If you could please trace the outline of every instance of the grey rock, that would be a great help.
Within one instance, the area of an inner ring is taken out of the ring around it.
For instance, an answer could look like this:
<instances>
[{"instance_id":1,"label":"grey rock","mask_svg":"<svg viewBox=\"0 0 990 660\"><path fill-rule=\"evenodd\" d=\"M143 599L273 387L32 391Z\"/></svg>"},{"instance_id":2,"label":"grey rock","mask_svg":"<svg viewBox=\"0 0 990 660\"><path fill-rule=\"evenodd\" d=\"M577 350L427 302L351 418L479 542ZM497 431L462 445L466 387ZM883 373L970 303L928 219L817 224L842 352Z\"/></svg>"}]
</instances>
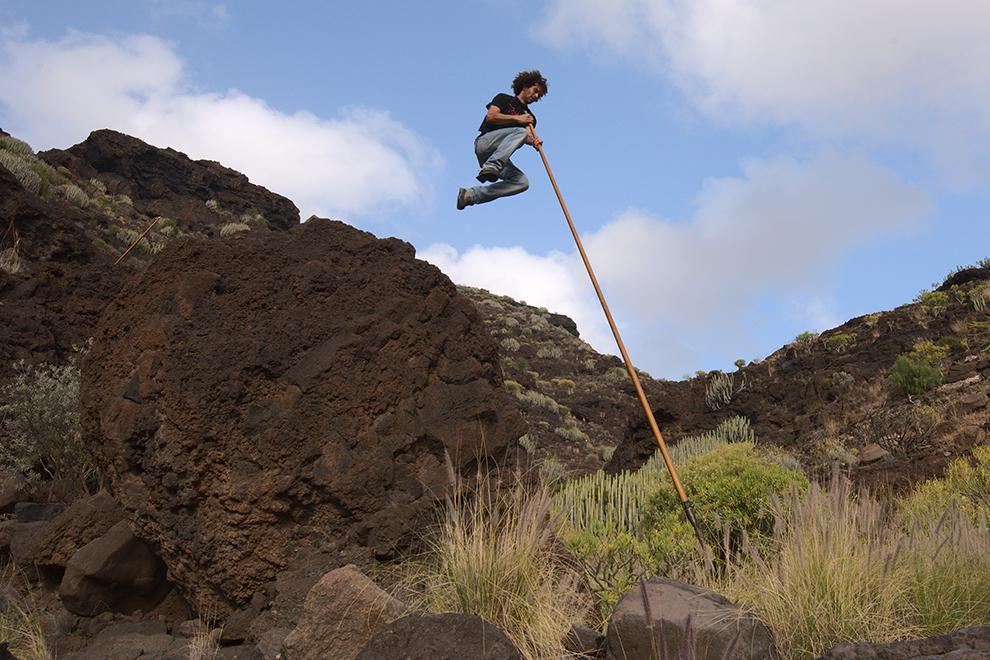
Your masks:
<instances>
[{"instance_id":1,"label":"grey rock","mask_svg":"<svg viewBox=\"0 0 990 660\"><path fill-rule=\"evenodd\" d=\"M522 655L501 630L477 616L465 614L445 613L406 616L381 627L357 656L357 660L464 660L522 660Z\"/></svg>"},{"instance_id":2,"label":"grey rock","mask_svg":"<svg viewBox=\"0 0 990 660\"><path fill-rule=\"evenodd\" d=\"M306 597L299 624L285 639L282 646L286 660L319 660L332 657L341 660L353 659L381 625L402 615L407 607L381 589L354 566L350 565L328 572L310 591Z\"/></svg>"},{"instance_id":3,"label":"grey rock","mask_svg":"<svg viewBox=\"0 0 990 660\"><path fill-rule=\"evenodd\" d=\"M53 519L65 509L65 505L61 503L48 503L18 502L14 507L14 512L18 521L26 523L31 522L49 521Z\"/></svg>"},{"instance_id":4,"label":"grey rock","mask_svg":"<svg viewBox=\"0 0 990 660\"><path fill-rule=\"evenodd\" d=\"M609 622L606 638L607 660L637 660L657 655L662 658L690 658L694 660L753 660L777 657L771 634L766 626L720 595L704 589L665 578L654 578L634 587L620 600Z\"/></svg>"},{"instance_id":5,"label":"grey rock","mask_svg":"<svg viewBox=\"0 0 990 660\"><path fill-rule=\"evenodd\" d=\"M9 473L0 477L0 514L5 514L13 512L16 504L26 498L28 493L28 482L24 477L16 473Z\"/></svg>"},{"instance_id":6,"label":"grey rock","mask_svg":"<svg viewBox=\"0 0 990 660\"><path fill-rule=\"evenodd\" d=\"M598 631L575 623L564 640L565 649L579 658L593 659L603 657L604 653L605 636Z\"/></svg>"},{"instance_id":7,"label":"grey rock","mask_svg":"<svg viewBox=\"0 0 990 660\"><path fill-rule=\"evenodd\" d=\"M965 628L947 635L940 635L918 640L910 640L886 644L859 643L838 645L819 659L821 660L934 660L938 659L951 660L990 660L990 626Z\"/></svg>"}]
</instances>

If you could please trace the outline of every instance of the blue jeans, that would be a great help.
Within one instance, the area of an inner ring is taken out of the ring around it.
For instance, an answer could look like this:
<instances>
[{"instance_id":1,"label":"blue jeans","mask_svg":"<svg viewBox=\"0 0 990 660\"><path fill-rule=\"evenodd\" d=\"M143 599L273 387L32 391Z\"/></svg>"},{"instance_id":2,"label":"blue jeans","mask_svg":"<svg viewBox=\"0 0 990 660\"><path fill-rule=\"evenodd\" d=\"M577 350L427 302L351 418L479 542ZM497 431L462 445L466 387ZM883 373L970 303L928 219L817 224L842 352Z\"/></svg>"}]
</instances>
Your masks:
<instances>
[{"instance_id":1,"label":"blue jeans","mask_svg":"<svg viewBox=\"0 0 990 660\"><path fill-rule=\"evenodd\" d=\"M526 191L529 186L528 180L524 173L511 162L510 158L513 153L526 143L528 129L524 127L512 127L494 130L480 135L475 140L475 151L481 168L490 168L499 172L500 181L487 185L467 188L468 201L472 204L479 204L488 202L498 198L517 194Z\"/></svg>"}]
</instances>

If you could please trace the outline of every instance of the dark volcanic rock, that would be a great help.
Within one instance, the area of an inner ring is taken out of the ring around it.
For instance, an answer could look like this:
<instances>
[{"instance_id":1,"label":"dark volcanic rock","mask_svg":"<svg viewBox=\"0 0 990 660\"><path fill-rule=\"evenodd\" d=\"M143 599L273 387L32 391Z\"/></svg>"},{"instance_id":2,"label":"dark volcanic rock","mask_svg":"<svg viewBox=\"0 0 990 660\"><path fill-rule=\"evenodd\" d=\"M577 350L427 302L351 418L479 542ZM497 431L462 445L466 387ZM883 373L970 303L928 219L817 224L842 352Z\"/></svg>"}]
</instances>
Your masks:
<instances>
[{"instance_id":1,"label":"dark volcanic rock","mask_svg":"<svg viewBox=\"0 0 990 660\"><path fill-rule=\"evenodd\" d=\"M247 607L255 594L295 588L303 593L324 573L348 562L391 556L431 514L435 500L449 488L443 457L448 452L456 470L468 474L483 460L500 458L525 428L502 394L497 349L474 308L439 270L414 258L412 246L394 239L382 240L338 222L315 218L288 233L240 234L226 241L180 240L171 243L108 307L83 370L82 398L84 437L106 467L116 495L137 534L158 546L171 576L190 600L223 613Z\"/></svg>"},{"instance_id":2,"label":"dark volcanic rock","mask_svg":"<svg viewBox=\"0 0 990 660\"><path fill-rule=\"evenodd\" d=\"M40 154L47 162L69 168L84 178L100 178L116 193L129 195L135 208L149 216L162 215L178 220L183 228L202 231L203 227L216 224L216 216L204 203L214 199L220 206L238 215L253 208L263 214L272 228L286 229L299 224L299 211L290 200L249 182L246 176L212 161L192 161L186 155L169 148L160 149L133 137L111 130L100 130L92 132L86 140L65 151L53 150Z\"/></svg>"},{"instance_id":3,"label":"dark volcanic rock","mask_svg":"<svg viewBox=\"0 0 990 660\"><path fill-rule=\"evenodd\" d=\"M63 203L48 203L24 189L6 169L0 166L0 252L15 245L22 265L20 273L9 273L0 269L0 372L0 383L11 373L11 365L17 360L64 362L74 346L83 344L95 327L103 308L130 274L128 270L112 268L113 259L94 245L96 233L94 215Z\"/></svg>"},{"instance_id":4,"label":"dark volcanic rock","mask_svg":"<svg viewBox=\"0 0 990 660\"><path fill-rule=\"evenodd\" d=\"M168 593L171 587L165 580L165 566L147 544L133 535L126 521L120 521L105 534L95 539L78 550L69 561L59 588L60 599L68 610L87 617L108 610L129 613L139 609L147 612L160 602Z\"/></svg>"},{"instance_id":5,"label":"dark volcanic rock","mask_svg":"<svg viewBox=\"0 0 990 660\"><path fill-rule=\"evenodd\" d=\"M112 527L123 519L123 511L108 493L102 492L95 495L81 499L54 517L49 524L39 527L31 533L23 544L19 561L41 566L65 566L75 553L83 546L109 531Z\"/></svg>"},{"instance_id":6,"label":"dark volcanic rock","mask_svg":"<svg viewBox=\"0 0 990 660\"><path fill-rule=\"evenodd\" d=\"M887 644L878 644L862 643L840 645L822 656L820 660L934 660L940 658L956 660L973 660L990 658L990 626L964 628L948 635L940 635L918 640L910 640Z\"/></svg>"},{"instance_id":7,"label":"dark volcanic rock","mask_svg":"<svg viewBox=\"0 0 990 660\"><path fill-rule=\"evenodd\" d=\"M357 656L357 660L393 660L399 658L410 660L521 660L522 656L505 634L493 625L474 615L454 613L405 616L380 628Z\"/></svg>"},{"instance_id":8,"label":"dark volcanic rock","mask_svg":"<svg viewBox=\"0 0 990 660\"><path fill-rule=\"evenodd\" d=\"M728 657L737 660L763 660L777 657L771 632L765 625L717 593L666 578L654 578L633 587L618 603L609 622L606 637L606 660L625 660L635 658L689 658L699 660L721 660Z\"/></svg>"}]
</instances>

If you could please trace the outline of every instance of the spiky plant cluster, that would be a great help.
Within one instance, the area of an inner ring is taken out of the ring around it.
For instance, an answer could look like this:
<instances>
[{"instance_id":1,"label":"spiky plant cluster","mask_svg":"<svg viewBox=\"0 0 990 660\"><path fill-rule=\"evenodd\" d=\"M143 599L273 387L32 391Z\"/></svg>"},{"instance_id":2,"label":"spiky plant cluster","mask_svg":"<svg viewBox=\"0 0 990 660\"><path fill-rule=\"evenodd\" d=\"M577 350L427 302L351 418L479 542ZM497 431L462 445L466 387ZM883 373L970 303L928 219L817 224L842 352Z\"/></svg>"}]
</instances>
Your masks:
<instances>
[{"instance_id":1,"label":"spiky plant cluster","mask_svg":"<svg viewBox=\"0 0 990 660\"><path fill-rule=\"evenodd\" d=\"M555 506L565 517L573 529L580 531L600 530L607 534L620 533L639 534L642 529L642 515L644 506L649 497L663 486L672 487L659 449L640 470L609 474L600 471L565 483L555 495ZM691 457L710 451L731 442L752 441L753 432L746 418L735 417L724 422L712 431L702 435L683 439L668 450L675 466L682 464Z\"/></svg>"},{"instance_id":2,"label":"spiky plant cluster","mask_svg":"<svg viewBox=\"0 0 990 660\"><path fill-rule=\"evenodd\" d=\"M734 381L732 375L721 372L714 372L706 387L705 399L706 403L710 410L716 411L731 401L734 389Z\"/></svg>"}]
</instances>

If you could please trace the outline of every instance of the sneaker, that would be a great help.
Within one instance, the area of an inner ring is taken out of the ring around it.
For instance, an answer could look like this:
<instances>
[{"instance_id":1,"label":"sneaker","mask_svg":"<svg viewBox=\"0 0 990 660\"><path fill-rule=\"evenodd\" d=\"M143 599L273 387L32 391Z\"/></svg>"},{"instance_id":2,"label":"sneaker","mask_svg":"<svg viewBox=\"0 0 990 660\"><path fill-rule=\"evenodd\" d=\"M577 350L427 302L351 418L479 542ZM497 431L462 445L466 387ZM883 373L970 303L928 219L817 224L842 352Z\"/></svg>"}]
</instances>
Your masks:
<instances>
[{"instance_id":1,"label":"sneaker","mask_svg":"<svg viewBox=\"0 0 990 660\"><path fill-rule=\"evenodd\" d=\"M459 188L456 206L457 210L462 210L470 204L468 197L467 190L463 188Z\"/></svg>"},{"instance_id":2,"label":"sneaker","mask_svg":"<svg viewBox=\"0 0 990 660\"><path fill-rule=\"evenodd\" d=\"M486 183L492 183L498 181L499 177L499 173L493 168L486 167L481 169L476 178L479 182Z\"/></svg>"}]
</instances>

